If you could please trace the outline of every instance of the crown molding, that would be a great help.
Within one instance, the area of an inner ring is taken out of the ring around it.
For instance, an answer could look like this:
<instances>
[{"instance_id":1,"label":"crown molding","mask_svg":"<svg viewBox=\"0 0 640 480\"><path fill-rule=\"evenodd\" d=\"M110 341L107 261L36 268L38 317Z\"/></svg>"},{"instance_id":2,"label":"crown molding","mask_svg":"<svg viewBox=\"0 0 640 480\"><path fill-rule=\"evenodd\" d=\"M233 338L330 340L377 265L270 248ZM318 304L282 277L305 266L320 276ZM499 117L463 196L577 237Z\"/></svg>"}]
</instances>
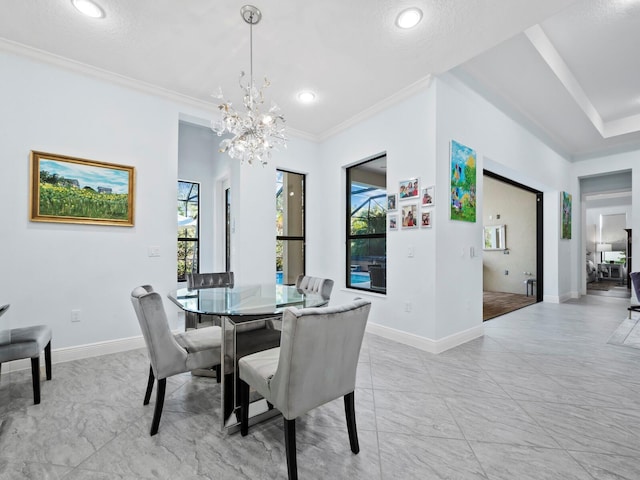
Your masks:
<instances>
[{"instance_id":1,"label":"crown molding","mask_svg":"<svg viewBox=\"0 0 640 480\"><path fill-rule=\"evenodd\" d=\"M318 136L318 142L324 141L334 136L363 121L368 119L417 93L428 89L433 79L433 75L428 75L377 103L371 106L334 127L324 132Z\"/></svg>"},{"instance_id":2,"label":"crown molding","mask_svg":"<svg viewBox=\"0 0 640 480\"><path fill-rule=\"evenodd\" d=\"M76 61L19 43L0 38L0 51L11 53L30 58L34 60L60 67L70 71L100 79L105 81L176 102L212 112L216 110L216 104L208 103L189 96L185 95L144 82L111 72L100 68Z\"/></svg>"}]
</instances>

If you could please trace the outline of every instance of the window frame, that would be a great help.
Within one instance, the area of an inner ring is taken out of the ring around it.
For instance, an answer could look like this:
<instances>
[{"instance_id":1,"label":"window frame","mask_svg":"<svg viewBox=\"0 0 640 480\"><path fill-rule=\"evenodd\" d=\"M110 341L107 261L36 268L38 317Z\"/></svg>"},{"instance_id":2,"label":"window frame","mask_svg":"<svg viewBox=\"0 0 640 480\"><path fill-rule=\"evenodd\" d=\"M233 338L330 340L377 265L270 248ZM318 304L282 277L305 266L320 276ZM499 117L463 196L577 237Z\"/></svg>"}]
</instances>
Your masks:
<instances>
[{"instance_id":1,"label":"window frame","mask_svg":"<svg viewBox=\"0 0 640 480\"><path fill-rule=\"evenodd\" d=\"M302 275L306 274L306 234L307 228L306 215L307 211L306 206L306 174L298 172L290 171L285 169L277 168L275 173L281 172L284 174L292 174L302 176L302 236L292 235L278 235L276 230L276 246L278 241L302 241ZM277 262L277 255L276 260ZM277 275L277 268L276 273Z\"/></svg>"},{"instance_id":2,"label":"window frame","mask_svg":"<svg viewBox=\"0 0 640 480\"><path fill-rule=\"evenodd\" d=\"M385 228L383 233L375 233L359 234L355 235L351 233L352 211L352 194L351 190L352 182L352 170L367 163L387 157L386 152L352 165L346 168L346 207L345 224L346 228L345 257L345 286L349 289L386 295L386 286L385 290L360 287L351 285L351 267L352 263L351 244L352 240L373 239L384 239L385 243L385 264L386 266L387 250L386 246L387 234L387 230L386 226L388 213L386 209L386 201L384 202L385 216ZM385 181L385 191L388 192Z\"/></svg>"},{"instance_id":3,"label":"window frame","mask_svg":"<svg viewBox=\"0 0 640 480\"><path fill-rule=\"evenodd\" d=\"M200 215L201 217L200 206L201 184L202 183L188 180L178 179L178 183L184 183L198 186L197 202L197 212L198 212L196 220L196 234L194 238L190 237L179 237L180 229L176 232L177 238L177 247L176 254L178 254L179 246L181 242L185 242L194 243L196 247L196 255L194 268L192 269L192 273L197 273L201 270L199 269L200 261ZM180 278L178 270L178 258L176 258L177 262L176 267L177 282L186 282L186 267L185 270L185 278ZM190 201L177 198L177 202L183 202L187 203Z\"/></svg>"}]
</instances>

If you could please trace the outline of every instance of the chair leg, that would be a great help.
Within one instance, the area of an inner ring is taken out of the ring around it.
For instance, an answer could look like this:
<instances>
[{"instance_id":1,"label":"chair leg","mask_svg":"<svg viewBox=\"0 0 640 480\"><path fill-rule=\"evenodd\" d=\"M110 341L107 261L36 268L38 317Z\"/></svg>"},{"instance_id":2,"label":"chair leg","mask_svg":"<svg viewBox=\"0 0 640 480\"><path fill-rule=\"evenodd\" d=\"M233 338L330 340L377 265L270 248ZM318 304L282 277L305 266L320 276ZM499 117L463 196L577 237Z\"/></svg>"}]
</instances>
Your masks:
<instances>
[{"instance_id":1,"label":"chair leg","mask_svg":"<svg viewBox=\"0 0 640 480\"><path fill-rule=\"evenodd\" d=\"M150 366L149 373L149 375L147 387L144 399L143 405L148 405L149 403L153 388L155 377L153 372L153 368L154 367Z\"/></svg>"},{"instance_id":2,"label":"chair leg","mask_svg":"<svg viewBox=\"0 0 640 480\"><path fill-rule=\"evenodd\" d=\"M161 417L163 406L166 387L166 378L158 380L158 382L156 397L156 402L152 424L151 428L150 435L153 436L158 433L160 419Z\"/></svg>"},{"instance_id":3,"label":"chair leg","mask_svg":"<svg viewBox=\"0 0 640 480\"><path fill-rule=\"evenodd\" d=\"M46 379L51 381L52 377L51 358L51 342L49 341L44 350L45 358Z\"/></svg>"},{"instance_id":4,"label":"chair leg","mask_svg":"<svg viewBox=\"0 0 640 480\"><path fill-rule=\"evenodd\" d=\"M249 404L250 392L250 387L247 383L240 379L239 381L240 399L241 421L241 435L245 437L248 433Z\"/></svg>"},{"instance_id":5,"label":"chair leg","mask_svg":"<svg viewBox=\"0 0 640 480\"><path fill-rule=\"evenodd\" d=\"M36 357L32 358L31 357L32 377L33 388L34 404L40 404L40 375L39 356Z\"/></svg>"},{"instance_id":6,"label":"chair leg","mask_svg":"<svg viewBox=\"0 0 640 480\"><path fill-rule=\"evenodd\" d=\"M344 396L344 401L346 418L349 438L351 449L353 453L358 454L359 452L359 445L357 433L355 413L354 396L354 391Z\"/></svg>"},{"instance_id":7,"label":"chair leg","mask_svg":"<svg viewBox=\"0 0 640 480\"><path fill-rule=\"evenodd\" d=\"M288 420L285 417L284 422L285 443L287 463L288 475L289 480L298 480L297 469L296 451L295 428L295 419Z\"/></svg>"}]
</instances>

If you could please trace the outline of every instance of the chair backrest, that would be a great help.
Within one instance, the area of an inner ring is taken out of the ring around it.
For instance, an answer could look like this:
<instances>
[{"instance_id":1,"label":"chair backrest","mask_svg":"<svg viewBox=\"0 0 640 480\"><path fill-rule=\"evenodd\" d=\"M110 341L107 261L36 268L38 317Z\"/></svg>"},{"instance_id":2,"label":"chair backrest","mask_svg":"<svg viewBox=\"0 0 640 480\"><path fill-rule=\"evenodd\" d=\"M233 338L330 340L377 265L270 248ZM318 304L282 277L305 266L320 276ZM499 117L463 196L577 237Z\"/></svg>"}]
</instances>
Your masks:
<instances>
[{"instance_id":1,"label":"chair backrest","mask_svg":"<svg viewBox=\"0 0 640 480\"><path fill-rule=\"evenodd\" d=\"M633 285L636 296L639 302L640 300L640 272L633 272L629 274Z\"/></svg>"},{"instance_id":2,"label":"chair backrest","mask_svg":"<svg viewBox=\"0 0 640 480\"><path fill-rule=\"evenodd\" d=\"M11 343L11 331L10 329L6 329L4 330L0 330L0 346L2 346L7 345ZM7 304L0 307L0 316L1 316L9 309L10 305L11 304Z\"/></svg>"},{"instance_id":3,"label":"chair backrest","mask_svg":"<svg viewBox=\"0 0 640 480\"><path fill-rule=\"evenodd\" d=\"M330 299L331 294L334 283L334 281L330 279L326 279L317 277L307 276L301 274L297 277L296 286L297 290L301 293L318 293L326 300Z\"/></svg>"},{"instance_id":4,"label":"chair backrest","mask_svg":"<svg viewBox=\"0 0 640 480\"><path fill-rule=\"evenodd\" d=\"M370 281L370 285L372 289L379 288L386 288L386 267L379 265L370 265L369 268Z\"/></svg>"},{"instance_id":5,"label":"chair backrest","mask_svg":"<svg viewBox=\"0 0 640 480\"><path fill-rule=\"evenodd\" d=\"M318 406L345 395L355 390L356 370L365 329L371 305L369 301L357 299L350 303L340 306L300 309L292 307L285 309L283 314L281 344L277 370L270 383L274 401L285 418L290 419L295 418Z\"/></svg>"},{"instance_id":6,"label":"chair backrest","mask_svg":"<svg viewBox=\"0 0 640 480\"><path fill-rule=\"evenodd\" d=\"M187 281L187 288L190 290L213 288L234 287L234 272L217 272L215 273L191 273L186 275Z\"/></svg>"},{"instance_id":7,"label":"chair backrest","mask_svg":"<svg viewBox=\"0 0 640 480\"><path fill-rule=\"evenodd\" d=\"M139 322L148 351L150 362L156 377L162 379L184 371L176 366L186 365L187 352L176 341L170 329L161 296L150 286L146 285L135 288L131 293L131 300Z\"/></svg>"}]
</instances>

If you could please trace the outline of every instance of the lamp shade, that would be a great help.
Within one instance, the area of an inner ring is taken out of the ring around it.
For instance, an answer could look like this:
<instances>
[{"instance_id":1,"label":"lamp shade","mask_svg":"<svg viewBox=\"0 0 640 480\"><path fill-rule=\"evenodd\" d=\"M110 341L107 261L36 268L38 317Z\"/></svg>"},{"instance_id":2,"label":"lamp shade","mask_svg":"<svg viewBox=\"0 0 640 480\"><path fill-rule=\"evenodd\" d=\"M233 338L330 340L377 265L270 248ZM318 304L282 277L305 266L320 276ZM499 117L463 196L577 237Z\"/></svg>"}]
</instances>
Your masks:
<instances>
[{"instance_id":1,"label":"lamp shade","mask_svg":"<svg viewBox=\"0 0 640 480\"><path fill-rule=\"evenodd\" d=\"M606 243L600 243L596 245L596 251L599 252L608 252L612 251L612 244Z\"/></svg>"}]
</instances>

